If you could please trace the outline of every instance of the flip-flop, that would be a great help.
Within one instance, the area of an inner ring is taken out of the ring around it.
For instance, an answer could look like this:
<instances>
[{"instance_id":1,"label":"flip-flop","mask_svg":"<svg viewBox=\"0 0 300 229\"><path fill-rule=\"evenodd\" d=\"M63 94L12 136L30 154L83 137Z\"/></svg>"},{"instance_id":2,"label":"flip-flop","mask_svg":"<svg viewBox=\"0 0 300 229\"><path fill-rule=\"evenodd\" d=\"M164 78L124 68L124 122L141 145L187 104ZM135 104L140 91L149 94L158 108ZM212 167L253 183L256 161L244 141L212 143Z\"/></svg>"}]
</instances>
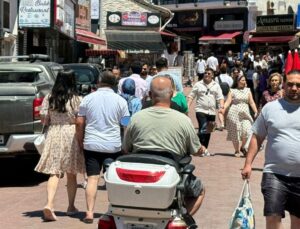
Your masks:
<instances>
[{"instance_id":1,"label":"flip-flop","mask_svg":"<svg viewBox=\"0 0 300 229\"><path fill-rule=\"evenodd\" d=\"M47 221L56 221L57 219L57 218L53 210L54 209L51 209L47 207L46 206L43 210L44 220Z\"/></svg>"},{"instance_id":2,"label":"flip-flop","mask_svg":"<svg viewBox=\"0 0 300 229\"><path fill-rule=\"evenodd\" d=\"M82 221L87 224L92 224L93 222L93 218L84 218Z\"/></svg>"}]
</instances>

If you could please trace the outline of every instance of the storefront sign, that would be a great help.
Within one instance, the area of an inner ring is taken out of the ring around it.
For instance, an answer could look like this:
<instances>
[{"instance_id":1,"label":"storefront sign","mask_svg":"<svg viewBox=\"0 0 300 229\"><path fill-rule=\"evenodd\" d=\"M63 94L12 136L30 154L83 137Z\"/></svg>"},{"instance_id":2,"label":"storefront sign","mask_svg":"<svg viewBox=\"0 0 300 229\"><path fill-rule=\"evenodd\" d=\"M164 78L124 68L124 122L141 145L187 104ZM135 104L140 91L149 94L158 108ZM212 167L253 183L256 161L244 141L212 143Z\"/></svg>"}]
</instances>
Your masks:
<instances>
[{"instance_id":1,"label":"storefront sign","mask_svg":"<svg viewBox=\"0 0 300 229\"><path fill-rule=\"evenodd\" d=\"M232 31L237 30L243 30L244 24L243 20L232 20L230 21L215 21L214 25L214 29L217 30L228 30Z\"/></svg>"},{"instance_id":2,"label":"storefront sign","mask_svg":"<svg viewBox=\"0 0 300 229\"><path fill-rule=\"evenodd\" d=\"M78 0L77 8L76 13L76 28L84 30L90 31L91 26L90 9L90 0Z\"/></svg>"},{"instance_id":3,"label":"storefront sign","mask_svg":"<svg viewBox=\"0 0 300 229\"><path fill-rule=\"evenodd\" d=\"M160 25L160 16L158 13L138 12L107 12L107 28L116 27L142 27L153 28L157 29Z\"/></svg>"},{"instance_id":4,"label":"storefront sign","mask_svg":"<svg viewBox=\"0 0 300 229\"><path fill-rule=\"evenodd\" d=\"M50 27L51 23L51 0L20 0L19 5L19 27L38 27L43 28Z\"/></svg>"},{"instance_id":5,"label":"storefront sign","mask_svg":"<svg viewBox=\"0 0 300 229\"><path fill-rule=\"evenodd\" d=\"M257 16L256 23L256 31L260 32L279 31L293 31L295 28L295 24L294 26L295 20L293 19L295 19L293 14L288 14L284 15L275 15L261 16Z\"/></svg>"},{"instance_id":6,"label":"storefront sign","mask_svg":"<svg viewBox=\"0 0 300 229\"><path fill-rule=\"evenodd\" d=\"M145 12L123 12L122 15L122 26L147 26L147 13Z\"/></svg>"},{"instance_id":7,"label":"storefront sign","mask_svg":"<svg viewBox=\"0 0 300 229\"><path fill-rule=\"evenodd\" d=\"M95 20L99 19L100 15L99 9L100 11L100 6L99 1L101 0L91 0L91 19L95 19Z\"/></svg>"}]
</instances>

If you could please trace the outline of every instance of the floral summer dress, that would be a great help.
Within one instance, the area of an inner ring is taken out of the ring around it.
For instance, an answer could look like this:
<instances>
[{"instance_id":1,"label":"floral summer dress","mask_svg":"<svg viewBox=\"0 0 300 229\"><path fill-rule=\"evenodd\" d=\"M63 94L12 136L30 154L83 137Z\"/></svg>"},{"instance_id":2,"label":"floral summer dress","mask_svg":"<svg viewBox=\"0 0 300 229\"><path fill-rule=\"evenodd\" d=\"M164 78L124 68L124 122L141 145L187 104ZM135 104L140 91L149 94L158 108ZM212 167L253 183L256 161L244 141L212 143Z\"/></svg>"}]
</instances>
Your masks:
<instances>
[{"instance_id":1,"label":"floral summer dress","mask_svg":"<svg viewBox=\"0 0 300 229\"><path fill-rule=\"evenodd\" d=\"M252 117L250 113L248 100L250 92L250 88L246 88L242 89L231 89L232 96L232 100L231 105L228 112L226 122L226 128L228 132L227 140L229 140L233 142L237 142L242 140L242 138L248 138L251 133L251 128L253 121Z\"/></svg>"},{"instance_id":2,"label":"floral summer dress","mask_svg":"<svg viewBox=\"0 0 300 229\"><path fill-rule=\"evenodd\" d=\"M49 103L49 95L47 95L43 101L42 107L41 114L49 117L49 128L47 132L44 148L40 159L35 169L35 171L47 174L59 174L61 175L66 172L74 174L79 173L84 173L85 169L84 162L84 158L83 154L80 150L75 133L75 119L82 98L77 96L72 98L72 108L69 101L66 105L67 112L61 113L51 110L50 109L48 113Z\"/></svg>"}]
</instances>

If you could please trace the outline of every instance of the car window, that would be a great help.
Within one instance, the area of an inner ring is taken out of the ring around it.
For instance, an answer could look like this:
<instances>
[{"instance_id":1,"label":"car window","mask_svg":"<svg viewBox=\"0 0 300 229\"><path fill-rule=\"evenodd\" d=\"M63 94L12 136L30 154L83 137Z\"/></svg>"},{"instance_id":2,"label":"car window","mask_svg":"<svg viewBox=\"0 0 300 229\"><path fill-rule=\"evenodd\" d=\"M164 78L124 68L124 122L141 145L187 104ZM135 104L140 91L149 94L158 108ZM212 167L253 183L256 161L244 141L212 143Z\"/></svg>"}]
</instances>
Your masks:
<instances>
[{"instance_id":1,"label":"car window","mask_svg":"<svg viewBox=\"0 0 300 229\"><path fill-rule=\"evenodd\" d=\"M39 72L30 72L26 71L22 72L23 71L12 72L14 71L6 72L2 72L1 70L0 75L0 83L19 83L24 82L31 83L36 82L39 78L38 76Z\"/></svg>"},{"instance_id":2,"label":"car window","mask_svg":"<svg viewBox=\"0 0 300 229\"><path fill-rule=\"evenodd\" d=\"M75 73L76 79L78 84L91 84L95 82L95 78L93 73L92 70L86 68L82 68L80 69L73 69Z\"/></svg>"}]
</instances>

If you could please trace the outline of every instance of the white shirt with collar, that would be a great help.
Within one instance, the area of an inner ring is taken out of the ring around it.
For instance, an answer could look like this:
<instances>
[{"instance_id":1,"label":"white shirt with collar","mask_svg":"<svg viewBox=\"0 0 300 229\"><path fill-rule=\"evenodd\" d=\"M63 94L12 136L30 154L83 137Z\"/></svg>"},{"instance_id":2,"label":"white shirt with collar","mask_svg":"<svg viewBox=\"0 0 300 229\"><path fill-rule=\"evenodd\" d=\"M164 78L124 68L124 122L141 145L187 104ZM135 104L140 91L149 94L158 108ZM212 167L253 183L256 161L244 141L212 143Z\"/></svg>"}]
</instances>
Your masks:
<instances>
[{"instance_id":1,"label":"white shirt with collar","mask_svg":"<svg viewBox=\"0 0 300 229\"><path fill-rule=\"evenodd\" d=\"M196 98L196 102L195 111L198 112L204 113L210 115L216 115L217 100L218 102L222 99L224 99L221 88L219 84L212 80L209 84L205 84L203 80L201 80L194 85L193 88L188 97L192 98L192 99Z\"/></svg>"},{"instance_id":2,"label":"white shirt with collar","mask_svg":"<svg viewBox=\"0 0 300 229\"><path fill-rule=\"evenodd\" d=\"M148 91L148 83L142 78L141 78L139 74L133 74L128 77L127 77L120 79L118 86L118 94L121 94L123 92L122 89L122 85L125 80L129 78L134 80L135 82L135 95L136 97L141 99L141 100L147 95Z\"/></svg>"}]
</instances>

